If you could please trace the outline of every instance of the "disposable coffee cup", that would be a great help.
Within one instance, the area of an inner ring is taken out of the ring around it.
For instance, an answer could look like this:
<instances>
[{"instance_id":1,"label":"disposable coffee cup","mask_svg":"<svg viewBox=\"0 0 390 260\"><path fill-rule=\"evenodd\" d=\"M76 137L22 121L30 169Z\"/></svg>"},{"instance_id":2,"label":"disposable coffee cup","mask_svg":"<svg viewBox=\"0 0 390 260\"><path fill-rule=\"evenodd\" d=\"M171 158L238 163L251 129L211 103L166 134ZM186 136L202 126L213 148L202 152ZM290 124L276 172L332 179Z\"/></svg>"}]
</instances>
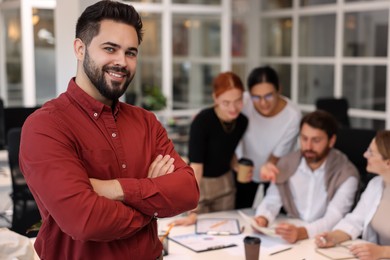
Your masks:
<instances>
[{"instance_id":1,"label":"disposable coffee cup","mask_svg":"<svg viewBox=\"0 0 390 260\"><path fill-rule=\"evenodd\" d=\"M241 158L238 162L238 168L237 177L237 181L240 183L249 183L251 180L251 175L253 167L253 161L247 158Z\"/></svg>"},{"instance_id":2,"label":"disposable coffee cup","mask_svg":"<svg viewBox=\"0 0 390 260\"><path fill-rule=\"evenodd\" d=\"M245 253L245 259L248 260L258 260L260 255L260 251L261 239L258 237L256 237L246 236L243 241L244 241Z\"/></svg>"}]
</instances>

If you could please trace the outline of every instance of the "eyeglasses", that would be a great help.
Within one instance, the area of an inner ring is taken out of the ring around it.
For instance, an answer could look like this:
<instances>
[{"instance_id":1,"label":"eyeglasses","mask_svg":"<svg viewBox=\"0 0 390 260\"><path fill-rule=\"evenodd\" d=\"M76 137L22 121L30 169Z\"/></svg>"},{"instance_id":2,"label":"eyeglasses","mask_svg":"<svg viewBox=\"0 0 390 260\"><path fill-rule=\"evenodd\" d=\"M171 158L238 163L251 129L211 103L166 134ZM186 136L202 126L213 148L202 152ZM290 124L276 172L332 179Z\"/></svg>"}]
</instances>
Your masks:
<instances>
[{"instance_id":1,"label":"eyeglasses","mask_svg":"<svg viewBox=\"0 0 390 260\"><path fill-rule=\"evenodd\" d=\"M262 96L260 95L251 95L251 97L252 101L257 102L258 102L263 99L266 102L270 102L274 100L275 94L274 92L270 93L269 93Z\"/></svg>"}]
</instances>

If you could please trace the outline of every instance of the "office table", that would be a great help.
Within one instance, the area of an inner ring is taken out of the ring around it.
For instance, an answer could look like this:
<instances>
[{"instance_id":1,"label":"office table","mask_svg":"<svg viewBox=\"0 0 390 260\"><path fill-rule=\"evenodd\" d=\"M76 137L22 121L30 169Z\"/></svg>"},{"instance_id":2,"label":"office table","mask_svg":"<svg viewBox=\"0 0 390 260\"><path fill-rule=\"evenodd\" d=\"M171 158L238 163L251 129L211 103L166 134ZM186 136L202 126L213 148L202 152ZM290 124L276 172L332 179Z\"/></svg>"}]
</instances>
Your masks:
<instances>
[{"instance_id":1,"label":"office table","mask_svg":"<svg viewBox=\"0 0 390 260\"><path fill-rule=\"evenodd\" d=\"M309 239L300 241L295 244L290 244L278 237L270 237L254 232L250 225L245 222L237 211L228 211L226 212L220 212L205 214L201 214L198 218L208 218L212 217L221 218L237 218L239 221L241 226L244 226L244 232L239 235L230 235L231 242L237 244L237 246L216 250L198 253L195 252L169 239L169 255L163 258L167 260L180 260L184 259L189 260L193 259L200 260L214 260L218 259L227 260L232 260L245 259L245 254L243 240L245 236L255 236L260 237L262 244L260 250L260 260L284 260L288 259L299 260L328 260L330 259L315 252L316 247L313 239ZM185 227L181 226L176 226L172 228L169 236L179 235L193 233L195 232L195 225ZM159 219L158 224L159 232L166 230L170 222L178 217L167 219ZM291 247L291 249L270 256L270 254L286 247ZM250 209L243 210L248 214L254 214L254 210ZM297 224L296 220L279 219L278 221L288 221Z\"/></svg>"}]
</instances>

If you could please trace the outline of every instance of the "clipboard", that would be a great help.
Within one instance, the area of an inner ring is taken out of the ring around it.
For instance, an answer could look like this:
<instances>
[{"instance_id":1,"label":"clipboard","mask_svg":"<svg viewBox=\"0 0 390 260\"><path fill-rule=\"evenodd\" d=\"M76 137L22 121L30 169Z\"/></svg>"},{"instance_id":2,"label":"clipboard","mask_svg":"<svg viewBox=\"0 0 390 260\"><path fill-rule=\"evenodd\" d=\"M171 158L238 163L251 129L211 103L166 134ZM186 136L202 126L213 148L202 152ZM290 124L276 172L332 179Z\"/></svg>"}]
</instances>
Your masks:
<instances>
[{"instance_id":1,"label":"clipboard","mask_svg":"<svg viewBox=\"0 0 390 260\"><path fill-rule=\"evenodd\" d=\"M193 251L198 253L203 252L228 248L238 246L230 241L229 242L229 237L223 236L215 236L203 234L197 234L191 233L193 234L186 234L182 235L172 236L169 239Z\"/></svg>"},{"instance_id":2,"label":"clipboard","mask_svg":"<svg viewBox=\"0 0 390 260\"><path fill-rule=\"evenodd\" d=\"M197 234L220 235L237 235L241 233L240 227L238 219L230 218L202 218L197 220L195 228L195 233Z\"/></svg>"}]
</instances>

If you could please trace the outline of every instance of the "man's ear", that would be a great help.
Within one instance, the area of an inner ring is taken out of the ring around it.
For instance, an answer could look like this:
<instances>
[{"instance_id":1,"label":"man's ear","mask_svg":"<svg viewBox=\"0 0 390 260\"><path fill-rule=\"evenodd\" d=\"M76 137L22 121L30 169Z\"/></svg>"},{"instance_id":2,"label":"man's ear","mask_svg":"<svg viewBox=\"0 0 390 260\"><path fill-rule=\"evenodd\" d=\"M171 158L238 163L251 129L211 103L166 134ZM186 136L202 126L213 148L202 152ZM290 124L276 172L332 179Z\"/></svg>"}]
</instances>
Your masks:
<instances>
[{"instance_id":1,"label":"man's ear","mask_svg":"<svg viewBox=\"0 0 390 260\"><path fill-rule=\"evenodd\" d=\"M86 46L85 45L81 39L77 38L74 41L74 52L78 60L82 60L84 59L85 51Z\"/></svg>"}]
</instances>

